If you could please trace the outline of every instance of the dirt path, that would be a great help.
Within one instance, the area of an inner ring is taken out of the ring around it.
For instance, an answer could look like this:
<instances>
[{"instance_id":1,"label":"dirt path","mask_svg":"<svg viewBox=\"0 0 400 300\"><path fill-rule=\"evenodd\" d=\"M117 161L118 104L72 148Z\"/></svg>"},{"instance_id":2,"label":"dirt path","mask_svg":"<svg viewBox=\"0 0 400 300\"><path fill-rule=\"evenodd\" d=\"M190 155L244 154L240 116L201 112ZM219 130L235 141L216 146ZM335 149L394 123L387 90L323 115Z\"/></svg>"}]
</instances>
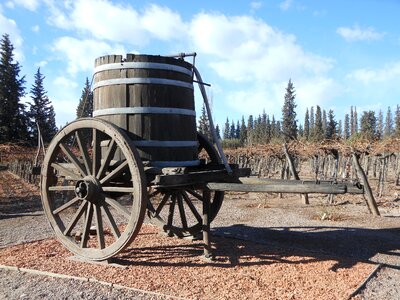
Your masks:
<instances>
[{"instance_id":1,"label":"dirt path","mask_svg":"<svg viewBox=\"0 0 400 300\"><path fill-rule=\"evenodd\" d=\"M380 206L383 217L374 217L369 214L361 197L338 197L336 205L332 206L326 205L326 199L322 197L311 197L309 206L304 206L296 195L280 199L273 195L245 194L238 193L228 195L218 216L213 225L213 240L218 240L218 236L233 237L292 250L293 255L303 256L305 251L330 256L337 260L336 269L351 268L357 262L386 264L369 282L356 299L397 299L400 292L399 282L400 274L400 202ZM0 179L0 247L6 247L53 236L42 211L37 189L25 184L7 172L1 171ZM23 298L38 299L52 295L56 298L63 298L68 294L73 299L83 298L88 299L157 299L155 295L126 292L127 293L90 283L83 284L60 279L46 279L42 276L24 274L14 271L0 271L0 298L11 299Z\"/></svg>"}]
</instances>

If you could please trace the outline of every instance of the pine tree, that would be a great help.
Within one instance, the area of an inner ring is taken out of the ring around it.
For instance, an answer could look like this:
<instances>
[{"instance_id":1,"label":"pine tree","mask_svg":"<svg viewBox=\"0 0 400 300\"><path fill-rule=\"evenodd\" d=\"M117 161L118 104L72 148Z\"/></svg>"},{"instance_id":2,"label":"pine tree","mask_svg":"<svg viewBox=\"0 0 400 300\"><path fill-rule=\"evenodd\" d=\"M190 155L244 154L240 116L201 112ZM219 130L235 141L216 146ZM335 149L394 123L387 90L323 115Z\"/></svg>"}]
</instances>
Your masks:
<instances>
[{"instance_id":1,"label":"pine tree","mask_svg":"<svg viewBox=\"0 0 400 300\"><path fill-rule=\"evenodd\" d=\"M350 111L350 136L353 136L355 132L354 126L355 122L354 121L354 117L353 106L351 106Z\"/></svg>"},{"instance_id":2,"label":"pine tree","mask_svg":"<svg viewBox=\"0 0 400 300\"><path fill-rule=\"evenodd\" d=\"M315 126L315 118L314 107L312 106L310 110L310 136L313 131Z\"/></svg>"},{"instance_id":3,"label":"pine tree","mask_svg":"<svg viewBox=\"0 0 400 300\"><path fill-rule=\"evenodd\" d=\"M235 138L238 139L240 138L240 126L239 121L237 121L235 131Z\"/></svg>"},{"instance_id":4,"label":"pine tree","mask_svg":"<svg viewBox=\"0 0 400 300\"><path fill-rule=\"evenodd\" d=\"M227 117L225 124L223 136L223 139L229 139L230 137L230 125L229 120Z\"/></svg>"},{"instance_id":5,"label":"pine tree","mask_svg":"<svg viewBox=\"0 0 400 300\"><path fill-rule=\"evenodd\" d=\"M376 121L375 112L373 111L367 111L369 112L364 111L362 116L361 119L361 133L363 137L369 140L374 140L376 137Z\"/></svg>"},{"instance_id":6,"label":"pine tree","mask_svg":"<svg viewBox=\"0 0 400 300\"><path fill-rule=\"evenodd\" d=\"M355 106L354 109L354 114L353 112L354 120L354 133L357 134L359 130L358 125L358 119L357 110Z\"/></svg>"},{"instance_id":7,"label":"pine tree","mask_svg":"<svg viewBox=\"0 0 400 300\"><path fill-rule=\"evenodd\" d=\"M306 110L304 122L304 138L307 140L309 140L310 132L310 120L308 107Z\"/></svg>"},{"instance_id":8,"label":"pine tree","mask_svg":"<svg viewBox=\"0 0 400 300\"><path fill-rule=\"evenodd\" d=\"M229 133L229 138L232 139L236 138L235 137L235 125L233 120L232 119Z\"/></svg>"},{"instance_id":9,"label":"pine tree","mask_svg":"<svg viewBox=\"0 0 400 300\"><path fill-rule=\"evenodd\" d=\"M245 123L244 116L242 116L240 131L240 135L239 137L241 145L245 145L247 138L247 129Z\"/></svg>"},{"instance_id":10,"label":"pine tree","mask_svg":"<svg viewBox=\"0 0 400 300\"><path fill-rule=\"evenodd\" d=\"M221 138L220 129L218 123L215 128L217 138L220 140Z\"/></svg>"},{"instance_id":11,"label":"pine tree","mask_svg":"<svg viewBox=\"0 0 400 300\"><path fill-rule=\"evenodd\" d=\"M324 134L322 126L322 115L321 108L317 105L316 107L315 122L314 130L313 135L313 140L316 141L322 141L324 138Z\"/></svg>"},{"instance_id":12,"label":"pine tree","mask_svg":"<svg viewBox=\"0 0 400 300\"><path fill-rule=\"evenodd\" d=\"M37 126L39 126L40 132L44 142L49 143L53 137L57 132L57 128L55 120L55 115L53 106L51 102L46 94L43 83L45 77L41 73L39 67L35 75L35 80L33 85L30 91L31 95L32 103L28 104L30 105L29 115L31 123L31 136L34 142L38 139L38 130Z\"/></svg>"},{"instance_id":13,"label":"pine tree","mask_svg":"<svg viewBox=\"0 0 400 300\"><path fill-rule=\"evenodd\" d=\"M211 141L212 141L212 139L209 121L206 111L205 105L203 103L202 112L198 122L198 131L201 133Z\"/></svg>"},{"instance_id":14,"label":"pine tree","mask_svg":"<svg viewBox=\"0 0 400 300\"><path fill-rule=\"evenodd\" d=\"M349 114L345 114L344 123L343 137L345 140L349 139L350 135L350 121Z\"/></svg>"},{"instance_id":15,"label":"pine tree","mask_svg":"<svg viewBox=\"0 0 400 300\"><path fill-rule=\"evenodd\" d=\"M383 116L382 110L379 110L377 124L377 129L376 136L377 134L377 139L382 139L384 131L384 127Z\"/></svg>"},{"instance_id":16,"label":"pine tree","mask_svg":"<svg viewBox=\"0 0 400 300\"><path fill-rule=\"evenodd\" d=\"M388 106L385 122L384 135L385 138L390 137L392 135L393 131L393 118L390 106Z\"/></svg>"},{"instance_id":17,"label":"pine tree","mask_svg":"<svg viewBox=\"0 0 400 300\"><path fill-rule=\"evenodd\" d=\"M400 106L398 105L396 106L395 117L395 135L398 139L400 136Z\"/></svg>"},{"instance_id":18,"label":"pine tree","mask_svg":"<svg viewBox=\"0 0 400 300\"><path fill-rule=\"evenodd\" d=\"M343 136L343 127L342 120L339 120L338 124L338 128L337 133L339 139L341 139Z\"/></svg>"},{"instance_id":19,"label":"pine tree","mask_svg":"<svg viewBox=\"0 0 400 300\"><path fill-rule=\"evenodd\" d=\"M282 132L286 141L296 139L297 137L297 125L295 107L296 109L295 98L295 90L293 85L290 79L286 88L286 92L284 98L284 104L282 110Z\"/></svg>"},{"instance_id":20,"label":"pine tree","mask_svg":"<svg viewBox=\"0 0 400 300\"><path fill-rule=\"evenodd\" d=\"M20 103L21 98L25 95L25 76L19 78L20 66L18 62L14 62L13 53L14 48L10 41L8 34L4 34L0 42L0 143L6 142L25 141L29 140L28 129L28 119L24 104Z\"/></svg>"},{"instance_id":21,"label":"pine tree","mask_svg":"<svg viewBox=\"0 0 400 300\"><path fill-rule=\"evenodd\" d=\"M327 137L327 115L325 110L323 108L322 113L322 126L323 132L325 137Z\"/></svg>"},{"instance_id":22,"label":"pine tree","mask_svg":"<svg viewBox=\"0 0 400 300\"><path fill-rule=\"evenodd\" d=\"M89 78L86 78L85 86L84 87L82 91L81 97L80 97L78 106L76 110L76 114L77 118L93 117L93 93L90 88Z\"/></svg>"},{"instance_id":23,"label":"pine tree","mask_svg":"<svg viewBox=\"0 0 400 300\"><path fill-rule=\"evenodd\" d=\"M338 136L337 129L337 123L335 120L334 112L331 108L328 113L328 119L326 127L326 138L329 139L337 139L337 134Z\"/></svg>"}]
</instances>

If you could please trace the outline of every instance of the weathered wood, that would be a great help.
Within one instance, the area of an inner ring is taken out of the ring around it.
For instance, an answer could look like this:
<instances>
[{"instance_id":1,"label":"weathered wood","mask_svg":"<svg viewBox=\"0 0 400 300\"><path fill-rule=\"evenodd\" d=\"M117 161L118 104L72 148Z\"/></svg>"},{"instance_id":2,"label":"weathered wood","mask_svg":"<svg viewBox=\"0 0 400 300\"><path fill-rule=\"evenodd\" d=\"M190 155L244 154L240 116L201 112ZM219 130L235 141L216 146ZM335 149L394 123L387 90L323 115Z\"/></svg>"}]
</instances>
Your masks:
<instances>
[{"instance_id":1,"label":"weathered wood","mask_svg":"<svg viewBox=\"0 0 400 300\"><path fill-rule=\"evenodd\" d=\"M372 213L372 214L376 215L380 215L377 205L370 186L366 176L359 162L358 157L356 153L352 153L353 160L355 167L356 165L357 172L361 178L362 183L364 187L366 196L365 198L367 205Z\"/></svg>"},{"instance_id":2,"label":"weathered wood","mask_svg":"<svg viewBox=\"0 0 400 300\"><path fill-rule=\"evenodd\" d=\"M300 180L298 174L294 165L293 159L289 153L286 143L285 143L283 148L288 164L293 177L294 177L295 180ZM301 199L302 199L304 204L308 205L309 203L309 199L307 194L301 194Z\"/></svg>"},{"instance_id":3,"label":"weathered wood","mask_svg":"<svg viewBox=\"0 0 400 300\"><path fill-rule=\"evenodd\" d=\"M310 193L333 194L342 194L346 193L347 189L346 185L338 184L339 185L323 184L292 185L282 184L267 185L265 184L252 184L230 183L216 183L212 182L207 184L207 186L210 190L223 191L251 192L263 192L286 193Z\"/></svg>"},{"instance_id":4,"label":"weathered wood","mask_svg":"<svg viewBox=\"0 0 400 300\"><path fill-rule=\"evenodd\" d=\"M97 58L95 62L95 67L116 68L114 63L118 63L117 67L122 69L99 69L94 78L95 85L94 92L94 111L95 117L109 121L128 131L133 142L138 141L149 142L153 141L168 142L192 142L192 145L172 146L171 143L162 145L138 144L137 148L142 159L150 161L156 166L175 166L194 165L198 163L197 151L196 120L194 113L194 97L192 81L192 65L182 60L170 57L128 54L124 60L122 56L109 55ZM139 112L123 113L119 112L111 114L105 113L103 109L117 109L115 108L128 109L134 108L141 109L157 109L147 113ZM100 86L107 80L126 80L122 83ZM130 79L137 80L144 80L144 83L124 83ZM185 115L177 112L182 111L193 112L193 115ZM163 84L151 83L155 80L160 80L168 83ZM120 160L119 153L115 153L115 159ZM178 70L187 70L184 73Z\"/></svg>"}]
</instances>

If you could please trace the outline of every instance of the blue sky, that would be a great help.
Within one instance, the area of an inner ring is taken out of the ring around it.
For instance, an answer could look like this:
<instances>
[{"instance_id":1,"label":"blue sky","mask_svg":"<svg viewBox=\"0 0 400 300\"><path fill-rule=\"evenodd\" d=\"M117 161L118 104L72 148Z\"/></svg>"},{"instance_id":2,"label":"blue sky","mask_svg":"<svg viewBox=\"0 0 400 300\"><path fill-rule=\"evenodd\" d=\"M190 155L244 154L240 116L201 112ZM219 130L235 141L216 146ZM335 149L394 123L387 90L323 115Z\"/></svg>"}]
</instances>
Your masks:
<instances>
[{"instance_id":1,"label":"blue sky","mask_svg":"<svg viewBox=\"0 0 400 300\"><path fill-rule=\"evenodd\" d=\"M15 48L15 57L22 66L21 74L26 76L28 92L33 82L33 76L39 66L46 77L44 84L49 96L55 107L57 124L61 126L75 118L75 111L86 77L91 78L95 58L101 55L135 53L164 55L185 52L197 52L196 64L202 75L203 80L213 85L208 90L216 123L223 125L226 118L237 120L250 114L257 115L263 111L280 119L286 84L291 77L296 90L298 120L303 122L306 107L318 105L327 110L334 109L337 118L341 120L352 104L360 114L364 110L386 111L388 106L393 107L400 103L400 0L351 0L321 1L303 0L249 1L168 1L164 0L146 1L78 0L73 1L39 0L1 0L0 5L0 34L8 33ZM197 114L199 114L202 98L196 96Z\"/></svg>"}]
</instances>

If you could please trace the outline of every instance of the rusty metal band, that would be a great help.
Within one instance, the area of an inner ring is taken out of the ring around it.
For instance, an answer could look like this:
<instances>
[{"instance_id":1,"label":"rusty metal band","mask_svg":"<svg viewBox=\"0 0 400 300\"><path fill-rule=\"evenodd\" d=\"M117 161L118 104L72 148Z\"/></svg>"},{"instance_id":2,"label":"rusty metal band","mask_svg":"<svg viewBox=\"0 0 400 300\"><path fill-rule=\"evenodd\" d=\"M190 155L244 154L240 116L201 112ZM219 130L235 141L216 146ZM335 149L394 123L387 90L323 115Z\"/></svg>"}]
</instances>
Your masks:
<instances>
[{"instance_id":1,"label":"rusty metal band","mask_svg":"<svg viewBox=\"0 0 400 300\"><path fill-rule=\"evenodd\" d=\"M160 78L118 78L114 79L109 79L100 81L94 84L93 90L94 89L105 86L123 84L154 84L169 85L181 87L191 89L193 90L194 88L192 83L176 80Z\"/></svg>"},{"instance_id":2,"label":"rusty metal band","mask_svg":"<svg viewBox=\"0 0 400 300\"><path fill-rule=\"evenodd\" d=\"M123 62L119 63L116 63L106 64L95 67L94 71L94 75L95 74L99 72L111 70L132 69L153 69L171 71L177 72L185 74L189 76L192 76L192 70L188 69L184 67L168 64L162 63L140 62Z\"/></svg>"},{"instance_id":3,"label":"rusty metal band","mask_svg":"<svg viewBox=\"0 0 400 300\"><path fill-rule=\"evenodd\" d=\"M93 116L95 117L108 115L125 114L168 114L179 115L196 116L195 110L175 108L161 107L120 107L116 108L111 108L101 109L93 111Z\"/></svg>"},{"instance_id":4,"label":"rusty metal band","mask_svg":"<svg viewBox=\"0 0 400 300\"><path fill-rule=\"evenodd\" d=\"M168 141L148 140L135 140L134 139L133 144L138 147L198 147L198 141Z\"/></svg>"},{"instance_id":5,"label":"rusty metal band","mask_svg":"<svg viewBox=\"0 0 400 300\"><path fill-rule=\"evenodd\" d=\"M151 165L155 167L184 167L195 166L200 165L200 160L195 160L191 161L151 161Z\"/></svg>"}]
</instances>

